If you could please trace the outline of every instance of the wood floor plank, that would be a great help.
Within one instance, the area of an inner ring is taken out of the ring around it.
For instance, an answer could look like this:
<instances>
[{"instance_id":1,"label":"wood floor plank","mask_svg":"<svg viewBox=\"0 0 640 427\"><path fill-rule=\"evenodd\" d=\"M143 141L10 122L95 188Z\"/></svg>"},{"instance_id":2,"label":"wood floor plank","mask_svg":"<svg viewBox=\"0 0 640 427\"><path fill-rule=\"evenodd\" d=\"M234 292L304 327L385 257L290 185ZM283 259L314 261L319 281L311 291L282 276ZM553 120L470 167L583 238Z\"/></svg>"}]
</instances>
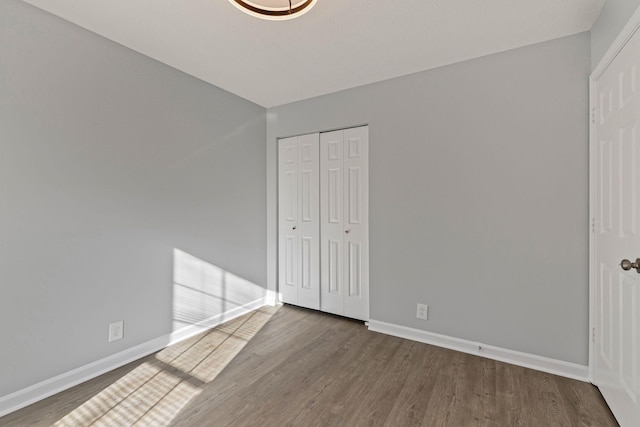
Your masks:
<instances>
[{"instance_id":1,"label":"wood floor plank","mask_svg":"<svg viewBox=\"0 0 640 427\"><path fill-rule=\"evenodd\" d=\"M242 426L441 426L445 427L484 426L617 426L615 420L597 389L589 384L483 358L368 331L361 322L290 306L260 309L135 362L1 418L0 425L13 427L36 426Z\"/></svg>"},{"instance_id":2,"label":"wood floor plank","mask_svg":"<svg viewBox=\"0 0 640 427\"><path fill-rule=\"evenodd\" d=\"M526 420L532 419L531 405L527 404L526 389L528 385L526 381L522 381L523 375L526 370L525 368L504 364L495 364L496 386L496 405L495 410L496 416L496 420L502 420L506 425L513 426L526 426Z\"/></svg>"},{"instance_id":3,"label":"wood floor plank","mask_svg":"<svg viewBox=\"0 0 640 427\"><path fill-rule=\"evenodd\" d=\"M348 420L348 425L363 426L385 425L390 412L396 403L398 396L411 372L411 360L415 357L417 344L412 342L404 340L394 340L399 344L395 352L389 355L386 361L384 370L374 376L375 380L358 404L353 406L356 409ZM392 364L392 360L397 361Z\"/></svg>"},{"instance_id":4,"label":"wood floor plank","mask_svg":"<svg viewBox=\"0 0 640 427\"><path fill-rule=\"evenodd\" d=\"M416 357L412 358L411 372L399 394L397 399L387 418L386 424L391 426L414 425L420 425L426 414L427 408L427 403L430 399L435 387L434 377L443 362L441 354L433 347L425 344L415 343L419 351Z\"/></svg>"},{"instance_id":5,"label":"wood floor plank","mask_svg":"<svg viewBox=\"0 0 640 427\"><path fill-rule=\"evenodd\" d=\"M381 335L370 337L362 335L357 335L342 345L348 350L342 357L334 359L329 369L324 372L322 380L318 385L319 391L300 412L293 421L294 424L303 425L307 423L312 423L317 419L340 419L343 425L346 423L347 407L355 407L349 402L359 399L369 388L368 382L361 379L365 377L373 379L377 372L383 372L385 356L381 352L395 352L395 347L386 344L385 337ZM376 363L370 365L361 363L361 358L372 359L374 353L378 355Z\"/></svg>"}]
</instances>

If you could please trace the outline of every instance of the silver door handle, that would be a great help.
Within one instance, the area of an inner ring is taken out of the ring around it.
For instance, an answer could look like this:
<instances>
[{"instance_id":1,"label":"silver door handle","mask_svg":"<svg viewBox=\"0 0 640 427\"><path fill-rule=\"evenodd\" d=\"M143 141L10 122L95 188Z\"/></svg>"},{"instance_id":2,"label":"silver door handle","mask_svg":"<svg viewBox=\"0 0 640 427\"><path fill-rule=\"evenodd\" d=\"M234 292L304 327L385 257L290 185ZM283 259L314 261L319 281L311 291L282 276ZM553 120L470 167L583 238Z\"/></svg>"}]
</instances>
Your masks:
<instances>
[{"instance_id":1,"label":"silver door handle","mask_svg":"<svg viewBox=\"0 0 640 427\"><path fill-rule=\"evenodd\" d=\"M626 271L627 271L633 268L634 269L640 274L640 258L637 258L635 262L631 262L631 261L627 259L623 259L620 264L621 268Z\"/></svg>"}]
</instances>

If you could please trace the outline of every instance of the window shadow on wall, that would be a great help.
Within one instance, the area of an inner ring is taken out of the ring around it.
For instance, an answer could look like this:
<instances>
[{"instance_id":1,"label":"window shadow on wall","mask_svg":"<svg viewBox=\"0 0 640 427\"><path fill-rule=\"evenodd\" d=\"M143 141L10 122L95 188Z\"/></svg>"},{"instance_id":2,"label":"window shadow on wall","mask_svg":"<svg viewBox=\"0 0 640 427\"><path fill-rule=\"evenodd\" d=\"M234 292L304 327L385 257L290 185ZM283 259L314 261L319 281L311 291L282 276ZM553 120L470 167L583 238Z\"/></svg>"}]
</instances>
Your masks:
<instances>
[{"instance_id":1,"label":"window shadow on wall","mask_svg":"<svg viewBox=\"0 0 640 427\"><path fill-rule=\"evenodd\" d=\"M205 329L210 326L233 316L233 312L264 297L266 292L264 288L197 257L179 249L174 249L173 308L173 332L179 331L185 328L201 327Z\"/></svg>"}]
</instances>

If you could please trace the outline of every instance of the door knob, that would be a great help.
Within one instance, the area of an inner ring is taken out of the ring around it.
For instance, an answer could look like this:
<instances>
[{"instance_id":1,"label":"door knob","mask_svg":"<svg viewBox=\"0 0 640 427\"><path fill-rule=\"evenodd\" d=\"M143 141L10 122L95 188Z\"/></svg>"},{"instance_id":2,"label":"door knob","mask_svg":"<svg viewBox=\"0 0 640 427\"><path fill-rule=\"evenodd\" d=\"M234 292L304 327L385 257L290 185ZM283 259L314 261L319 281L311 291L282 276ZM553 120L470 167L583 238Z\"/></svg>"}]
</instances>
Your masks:
<instances>
[{"instance_id":1,"label":"door knob","mask_svg":"<svg viewBox=\"0 0 640 427\"><path fill-rule=\"evenodd\" d=\"M350 231L351 230L345 230L345 232L347 235Z\"/></svg>"},{"instance_id":2,"label":"door knob","mask_svg":"<svg viewBox=\"0 0 640 427\"><path fill-rule=\"evenodd\" d=\"M296 230L296 226L292 226L294 227L291 229Z\"/></svg>"},{"instance_id":3,"label":"door knob","mask_svg":"<svg viewBox=\"0 0 640 427\"><path fill-rule=\"evenodd\" d=\"M626 271L627 271L633 268L634 270L635 268L638 273L640 273L640 258L637 258L635 262L632 262L627 259L623 259L620 264L621 268Z\"/></svg>"}]
</instances>

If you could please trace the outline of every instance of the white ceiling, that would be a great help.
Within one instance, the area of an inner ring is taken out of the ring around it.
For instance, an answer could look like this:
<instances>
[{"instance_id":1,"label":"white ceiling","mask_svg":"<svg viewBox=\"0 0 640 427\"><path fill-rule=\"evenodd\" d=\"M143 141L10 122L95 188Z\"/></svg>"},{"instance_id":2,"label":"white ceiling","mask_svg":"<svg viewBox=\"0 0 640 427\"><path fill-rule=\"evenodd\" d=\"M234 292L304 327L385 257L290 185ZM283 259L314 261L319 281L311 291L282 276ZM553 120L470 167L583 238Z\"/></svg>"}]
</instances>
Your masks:
<instances>
[{"instance_id":1,"label":"white ceiling","mask_svg":"<svg viewBox=\"0 0 640 427\"><path fill-rule=\"evenodd\" d=\"M286 21L265 21L244 14L226 0L23 0L121 44L265 107L275 106L510 49L590 30L606 0L319 0L314 8L301 17Z\"/></svg>"}]
</instances>

